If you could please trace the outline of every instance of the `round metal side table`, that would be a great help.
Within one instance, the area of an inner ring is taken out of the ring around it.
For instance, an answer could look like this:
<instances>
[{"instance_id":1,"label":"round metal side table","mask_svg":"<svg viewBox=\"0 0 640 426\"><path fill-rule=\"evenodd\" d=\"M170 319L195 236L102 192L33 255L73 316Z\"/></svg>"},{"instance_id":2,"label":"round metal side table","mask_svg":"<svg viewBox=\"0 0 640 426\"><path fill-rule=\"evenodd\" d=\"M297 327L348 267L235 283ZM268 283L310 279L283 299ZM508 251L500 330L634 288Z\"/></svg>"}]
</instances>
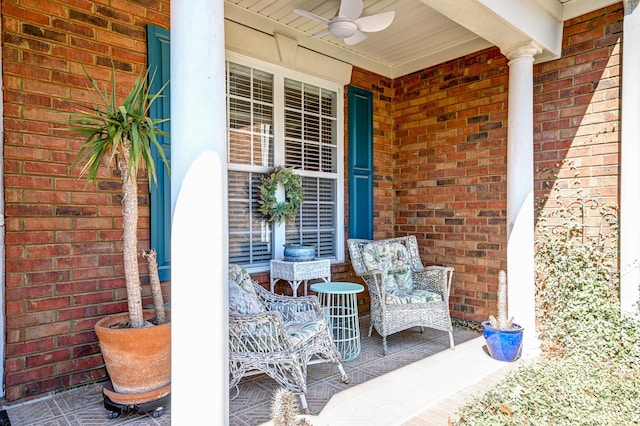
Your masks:
<instances>
[{"instance_id":1,"label":"round metal side table","mask_svg":"<svg viewBox=\"0 0 640 426\"><path fill-rule=\"evenodd\" d=\"M357 294L363 291L364 287L359 284L344 282L328 282L324 283L315 283L310 286L311 290L318 293L319 302L324 314L328 325L331 330L336 346L344 361L350 361L358 357L361 351L357 301Z\"/></svg>"}]
</instances>

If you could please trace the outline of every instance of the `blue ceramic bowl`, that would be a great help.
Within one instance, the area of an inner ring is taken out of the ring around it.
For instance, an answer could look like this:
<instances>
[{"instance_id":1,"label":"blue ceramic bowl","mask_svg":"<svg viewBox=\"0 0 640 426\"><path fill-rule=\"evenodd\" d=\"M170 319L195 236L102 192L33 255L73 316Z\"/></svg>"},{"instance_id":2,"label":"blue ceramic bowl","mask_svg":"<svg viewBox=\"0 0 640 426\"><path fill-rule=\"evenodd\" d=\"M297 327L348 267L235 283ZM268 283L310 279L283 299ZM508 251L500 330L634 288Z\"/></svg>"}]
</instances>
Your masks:
<instances>
[{"instance_id":1,"label":"blue ceramic bowl","mask_svg":"<svg viewBox=\"0 0 640 426\"><path fill-rule=\"evenodd\" d=\"M315 246L310 245L294 244L284 244L284 260L287 261L297 262L308 261L314 260L315 256Z\"/></svg>"},{"instance_id":2,"label":"blue ceramic bowl","mask_svg":"<svg viewBox=\"0 0 640 426\"><path fill-rule=\"evenodd\" d=\"M498 329L491 326L489 321L485 321L481 323L487 348L492 358L502 361L512 362L519 358L521 352L524 328L517 324L513 323L513 328L509 330Z\"/></svg>"}]
</instances>

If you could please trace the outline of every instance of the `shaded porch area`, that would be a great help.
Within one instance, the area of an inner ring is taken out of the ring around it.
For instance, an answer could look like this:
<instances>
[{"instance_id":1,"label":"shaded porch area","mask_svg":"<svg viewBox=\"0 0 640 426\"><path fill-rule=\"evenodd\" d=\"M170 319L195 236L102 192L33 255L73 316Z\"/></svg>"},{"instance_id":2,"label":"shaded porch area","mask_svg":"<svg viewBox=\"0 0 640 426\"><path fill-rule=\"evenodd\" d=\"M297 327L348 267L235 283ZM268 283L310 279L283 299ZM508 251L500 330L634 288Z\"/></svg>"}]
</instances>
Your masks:
<instances>
[{"instance_id":1,"label":"shaded porch area","mask_svg":"<svg viewBox=\"0 0 640 426\"><path fill-rule=\"evenodd\" d=\"M448 416L455 414L458 408L473 395L479 394L498 382L504 375L518 364L495 361L483 352L484 340L478 332L454 325L455 350L449 350L448 333L426 328L422 334L417 328L397 333L388 337L389 349L387 356L382 356L382 340L374 330L372 337L368 337L369 317L363 315L360 319L361 333L361 354L356 360L343 363L351 379L348 385L343 384L334 367L329 364L309 365L307 399L312 415L309 420L314 425L446 425ZM57 424L64 425L171 425L171 411L170 406L161 417L133 414L110 420L101 402L101 385L97 384L66 392L49 398L14 406L5 407L13 426L28 425L37 426ZM269 420L272 395L278 384L263 374L243 379L239 385L240 394L229 403L229 426L258 425ZM204 421L212 418L206 407L194 407ZM194 387L206 387L207 383L195 383ZM229 395L236 395L233 388Z\"/></svg>"},{"instance_id":2,"label":"shaded porch area","mask_svg":"<svg viewBox=\"0 0 640 426\"><path fill-rule=\"evenodd\" d=\"M313 426L328 425L447 425L447 416L455 414L457 408L473 394L477 393L494 384L516 365L493 360L483 350L484 340L478 332L454 325L455 350L450 350L447 332L426 328L422 334L417 327L388 336L389 353L382 356L382 338L374 331L368 338L369 315L360 317L361 341L361 355L354 360L342 363L350 378L350 384L343 384L335 367L331 364L315 364L308 367L307 400L311 414L308 418ZM264 374L243 379L239 385L240 394L230 402L230 425L241 426L257 425L269 420L273 392L278 386ZM236 395L232 388L230 396Z\"/></svg>"}]
</instances>

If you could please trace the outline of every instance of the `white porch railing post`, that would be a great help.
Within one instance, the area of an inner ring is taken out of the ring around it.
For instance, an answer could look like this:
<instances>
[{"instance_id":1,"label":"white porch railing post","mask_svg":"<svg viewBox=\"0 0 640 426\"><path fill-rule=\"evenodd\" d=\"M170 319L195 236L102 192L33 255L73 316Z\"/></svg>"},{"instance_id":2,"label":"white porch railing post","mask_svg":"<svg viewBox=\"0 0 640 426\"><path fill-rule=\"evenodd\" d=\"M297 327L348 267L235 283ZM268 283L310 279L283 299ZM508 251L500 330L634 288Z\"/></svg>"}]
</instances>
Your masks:
<instances>
[{"instance_id":1,"label":"white porch railing post","mask_svg":"<svg viewBox=\"0 0 640 426\"><path fill-rule=\"evenodd\" d=\"M534 55L540 52L540 48L532 43L506 53L509 63L507 185L507 259L508 305L509 316L514 316L516 322L525 328L523 347L523 356L537 352L539 345L535 329L534 242L534 191L533 180L534 172L533 149L533 69Z\"/></svg>"}]
</instances>

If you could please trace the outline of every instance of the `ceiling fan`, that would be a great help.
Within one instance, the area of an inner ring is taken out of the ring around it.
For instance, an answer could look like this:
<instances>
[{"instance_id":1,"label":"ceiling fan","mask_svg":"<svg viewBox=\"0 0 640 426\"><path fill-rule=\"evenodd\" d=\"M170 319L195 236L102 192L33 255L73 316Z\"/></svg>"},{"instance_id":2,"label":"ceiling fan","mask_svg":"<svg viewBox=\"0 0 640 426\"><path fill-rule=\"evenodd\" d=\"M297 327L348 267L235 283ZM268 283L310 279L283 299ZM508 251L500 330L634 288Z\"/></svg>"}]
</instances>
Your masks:
<instances>
[{"instance_id":1,"label":"ceiling fan","mask_svg":"<svg viewBox=\"0 0 640 426\"><path fill-rule=\"evenodd\" d=\"M338 15L329 20L308 11L294 8L294 12L300 15L323 23L327 25L327 29L313 35L313 37L322 37L329 34L338 38L342 38L347 45L353 45L368 38L365 32L377 32L386 29L392 22L395 15L395 11L389 11L367 16L361 17L363 10L363 0L342 0Z\"/></svg>"}]
</instances>

